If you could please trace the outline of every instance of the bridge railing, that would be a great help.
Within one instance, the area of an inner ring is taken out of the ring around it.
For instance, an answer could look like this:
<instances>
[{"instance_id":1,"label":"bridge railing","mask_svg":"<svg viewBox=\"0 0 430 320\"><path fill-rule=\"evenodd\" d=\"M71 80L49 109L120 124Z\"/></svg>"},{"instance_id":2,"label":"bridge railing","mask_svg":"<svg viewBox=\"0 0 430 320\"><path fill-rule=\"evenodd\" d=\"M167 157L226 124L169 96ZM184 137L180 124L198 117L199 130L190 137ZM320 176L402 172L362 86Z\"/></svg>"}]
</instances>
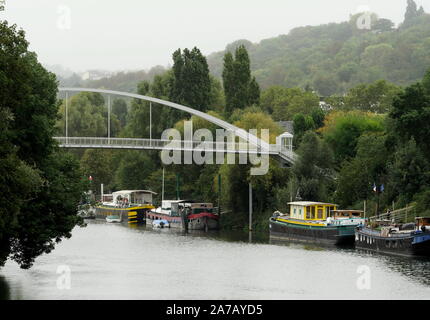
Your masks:
<instances>
[{"instance_id":1,"label":"bridge railing","mask_svg":"<svg viewBox=\"0 0 430 320\"><path fill-rule=\"evenodd\" d=\"M196 141L172 140L146 139L124 138L110 138L88 137L55 137L61 146L70 147L76 146L77 147L111 146L130 148L128 147L145 148L149 148L160 149L168 147L170 149L175 149L177 148L183 150L191 149L196 150L227 150L263 152L270 153L277 153L281 151L278 145L270 145L269 149L265 151L262 147L257 147L247 143L212 142Z\"/></svg>"},{"instance_id":2,"label":"bridge railing","mask_svg":"<svg viewBox=\"0 0 430 320\"><path fill-rule=\"evenodd\" d=\"M170 150L185 151L199 151L244 154L257 154L274 156L278 156L288 162L293 163L297 157L295 153L289 150L283 150L277 145L269 145L269 148L264 149L247 143L229 142L212 142L173 140L146 139L126 138L110 138L88 137L55 137L61 147L72 148L94 148L135 149L162 150L166 148Z\"/></svg>"}]
</instances>

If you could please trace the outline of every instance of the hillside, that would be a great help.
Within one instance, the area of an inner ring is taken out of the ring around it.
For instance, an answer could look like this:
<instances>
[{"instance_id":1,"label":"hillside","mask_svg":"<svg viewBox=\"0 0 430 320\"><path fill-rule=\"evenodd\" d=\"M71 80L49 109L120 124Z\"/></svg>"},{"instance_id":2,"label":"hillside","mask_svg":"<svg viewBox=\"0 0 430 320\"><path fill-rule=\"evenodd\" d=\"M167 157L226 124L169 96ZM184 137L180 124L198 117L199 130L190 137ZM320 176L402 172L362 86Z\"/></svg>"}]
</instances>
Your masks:
<instances>
[{"instance_id":1,"label":"hillside","mask_svg":"<svg viewBox=\"0 0 430 320\"><path fill-rule=\"evenodd\" d=\"M61 86L68 87L75 87L98 88L105 88L118 91L131 92L136 92L138 83L145 81L152 81L156 75L162 74L167 70L161 66L157 66L152 68L148 71L143 70L139 71L121 72L116 73L109 77L104 78L97 80L82 80L77 74L73 74L71 77L65 78L61 77L57 72L55 72L59 81Z\"/></svg>"},{"instance_id":2,"label":"hillside","mask_svg":"<svg viewBox=\"0 0 430 320\"><path fill-rule=\"evenodd\" d=\"M371 30L361 30L356 27L356 21L359 15L352 16L348 22L295 28L288 34L264 40L259 43L252 43L247 40L240 40L228 45L226 50L231 51L241 44L245 45L249 52L252 65L252 71L260 85L264 88L275 85L290 87L303 87L310 86L325 96L337 93L343 93L348 89L360 83L368 83L380 79L384 79L403 86L419 80L430 66L430 15L421 12L419 16L395 29L391 21L387 19L378 19L376 15L372 16L373 21ZM214 53L208 56L208 62L212 73L219 78L222 74L223 56L226 51Z\"/></svg>"}]
</instances>

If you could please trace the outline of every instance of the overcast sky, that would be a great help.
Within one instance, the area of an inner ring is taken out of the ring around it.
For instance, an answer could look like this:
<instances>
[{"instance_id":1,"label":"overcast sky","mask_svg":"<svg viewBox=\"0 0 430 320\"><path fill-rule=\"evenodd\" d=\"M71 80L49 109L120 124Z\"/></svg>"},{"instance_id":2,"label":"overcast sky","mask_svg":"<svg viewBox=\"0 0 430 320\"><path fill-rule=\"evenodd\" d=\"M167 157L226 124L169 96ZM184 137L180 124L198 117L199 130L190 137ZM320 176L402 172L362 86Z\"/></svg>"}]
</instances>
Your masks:
<instances>
[{"instance_id":1,"label":"overcast sky","mask_svg":"<svg viewBox=\"0 0 430 320\"><path fill-rule=\"evenodd\" d=\"M402 22L406 6L406 0L240 0L120 0L6 0L6 10L0 13L0 18L16 24L25 30L32 49L38 53L40 61L45 64L60 64L75 71L82 71L90 69L122 70L147 69L156 65L168 65L171 61L171 53L178 48L198 46L206 55L224 49L227 44L239 39L247 39L253 42L287 33L296 26L315 25L348 20L349 14L358 12L367 7L381 17L392 19L396 24ZM430 0L416 0L418 5L423 5L426 12L430 12Z\"/></svg>"}]
</instances>

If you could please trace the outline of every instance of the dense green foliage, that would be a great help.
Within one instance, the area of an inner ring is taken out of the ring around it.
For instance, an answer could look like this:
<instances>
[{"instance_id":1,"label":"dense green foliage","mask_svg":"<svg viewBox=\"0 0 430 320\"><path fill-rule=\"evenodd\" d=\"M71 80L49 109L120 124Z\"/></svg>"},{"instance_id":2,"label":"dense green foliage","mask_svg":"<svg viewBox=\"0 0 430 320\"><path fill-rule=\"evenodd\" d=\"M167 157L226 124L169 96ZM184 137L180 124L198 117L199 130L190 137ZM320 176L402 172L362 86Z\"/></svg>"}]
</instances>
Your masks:
<instances>
[{"instance_id":1,"label":"dense green foliage","mask_svg":"<svg viewBox=\"0 0 430 320\"><path fill-rule=\"evenodd\" d=\"M57 76L61 86L66 87L75 87L98 88L108 88L112 90L127 92L136 92L137 88L137 84L143 81L152 81L158 75L162 74L167 70L161 66L157 66L152 68L148 71L142 71L120 72L108 77L103 78L98 80L83 80L79 75L75 74L67 78L62 77L58 75Z\"/></svg>"},{"instance_id":2,"label":"dense green foliage","mask_svg":"<svg viewBox=\"0 0 430 320\"><path fill-rule=\"evenodd\" d=\"M82 221L76 216L76 209L85 186L83 181L78 162L70 155L60 151L52 137L54 133L58 110L57 96L57 83L54 75L46 71L39 63L35 54L29 51L24 32L8 25L7 22L0 22L0 178L0 195L2 205L0 209L0 244L1 248L0 265L3 265L8 256L17 262L24 268L29 268L37 256L51 251L62 238L71 236L70 231Z\"/></svg>"},{"instance_id":3,"label":"dense green foliage","mask_svg":"<svg viewBox=\"0 0 430 320\"><path fill-rule=\"evenodd\" d=\"M328 96L336 93L341 94L361 83L369 83L381 79L403 86L417 81L424 75L424 71L430 67L430 15L425 13L420 9L416 10L411 3L403 23L398 29L392 28L393 24L389 19L378 19L374 14L371 30L358 29L356 22L359 14L352 16L349 21L316 26L310 26L295 28L286 35L281 35L275 38L266 39L254 44L246 40L240 40L228 45L225 51L214 53L208 56L208 61L211 72L218 77L222 77L223 67L223 59L226 52L232 52L242 44L246 47L252 62L251 69L253 74L263 89L274 85L305 88L308 84L322 96Z\"/></svg>"}]
</instances>

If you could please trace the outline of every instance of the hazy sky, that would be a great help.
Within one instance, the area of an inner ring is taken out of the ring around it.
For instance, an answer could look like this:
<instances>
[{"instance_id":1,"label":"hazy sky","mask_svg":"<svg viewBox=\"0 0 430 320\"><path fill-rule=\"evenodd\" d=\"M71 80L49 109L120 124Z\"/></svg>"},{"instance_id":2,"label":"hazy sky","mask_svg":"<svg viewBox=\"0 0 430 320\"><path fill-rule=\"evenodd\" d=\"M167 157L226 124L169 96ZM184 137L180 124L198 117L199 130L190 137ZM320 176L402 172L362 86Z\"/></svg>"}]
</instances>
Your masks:
<instances>
[{"instance_id":1,"label":"hazy sky","mask_svg":"<svg viewBox=\"0 0 430 320\"><path fill-rule=\"evenodd\" d=\"M407 0L238 0L123 0L119 1L109 0L6 0L6 10L0 13L0 18L16 24L25 30L32 49L38 53L40 61L46 64L59 64L77 71L92 69L120 70L127 69L146 69L156 65L168 65L171 61L171 55L174 49L197 46L206 54L225 49L226 44L239 39L246 39L257 42L263 39L287 33L294 27L344 21L349 19L349 14L357 12L366 7L380 16L400 23L403 19ZM426 12L430 12L430 0L416 0L418 5L423 5Z\"/></svg>"}]
</instances>

